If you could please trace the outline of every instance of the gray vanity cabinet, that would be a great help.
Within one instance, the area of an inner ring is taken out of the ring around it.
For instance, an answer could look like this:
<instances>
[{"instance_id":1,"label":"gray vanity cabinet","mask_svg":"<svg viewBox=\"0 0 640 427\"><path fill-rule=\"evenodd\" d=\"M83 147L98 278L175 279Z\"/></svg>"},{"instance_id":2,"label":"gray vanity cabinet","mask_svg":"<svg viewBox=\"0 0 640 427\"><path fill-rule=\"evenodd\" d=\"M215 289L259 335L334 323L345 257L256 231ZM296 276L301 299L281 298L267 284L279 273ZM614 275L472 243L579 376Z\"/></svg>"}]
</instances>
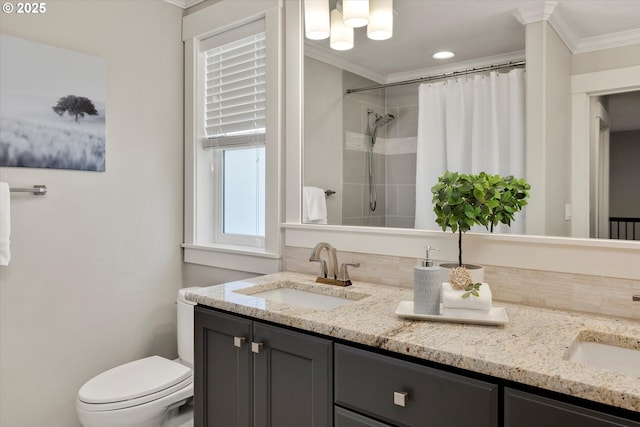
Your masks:
<instances>
[{"instance_id":1,"label":"gray vanity cabinet","mask_svg":"<svg viewBox=\"0 0 640 427\"><path fill-rule=\"evenodd\" d=\"M473 379L367 351L335 343L335 402L337 406L365 416L372 419L368 423L365 418L356 418L347 413L336 417L336 427L367 426L382 426L386 423L394 426L439 427L498 427L498 416L499 389L497 385Z\"/></svg>"},{"instance_id":2,"label":"gray vanity cabinet","mask_svg":"<svg viewBox=\"0 0 640 427\"><path fill-rule=\"evenodd\" d=\"M197 305L194 317L194 423L195 427L340 427L612 427L640 427L635 416L626 419L512 388L499 379L489 382L433 368L327 339Z\"/></svg>"},{"instance_id":3,"label":"gray vanity cabinet","mask_svg":"<svg viewBox=\"0 0 640 427\"><path fill-rule=\"evenodd\" d=\"M197 306L195 310L195 331L194 356L195 372L194 383L195 399L194 426L199 427L233 426L238 427L333 427L332 392L333 388L332 341Z\"/></svg>"},{"instance_id":4,"label":"gray vanity cabinet","mask_svg":"<svg viewBox=\"0 0 640 427\"><path fill-rule=\"evenodd\" d=\"M542 426L549 427L640 427L640 422L635 422L577 406L505 387L504 396L504 427L538 427Z\"/></svg>"}]
</instances>

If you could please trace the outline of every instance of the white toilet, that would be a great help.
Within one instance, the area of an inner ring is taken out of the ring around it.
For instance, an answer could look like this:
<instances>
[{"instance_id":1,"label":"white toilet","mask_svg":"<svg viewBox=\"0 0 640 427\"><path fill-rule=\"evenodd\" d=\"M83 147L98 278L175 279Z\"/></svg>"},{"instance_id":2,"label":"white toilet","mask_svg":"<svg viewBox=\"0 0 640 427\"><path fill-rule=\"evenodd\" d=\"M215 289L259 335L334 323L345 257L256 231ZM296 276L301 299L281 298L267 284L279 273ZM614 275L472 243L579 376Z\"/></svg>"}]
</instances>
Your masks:
<instances>
[{"instance_id":1,"label":"white toilet","mask_svg":"<svg viewBox=\"0 0 640 427\"><path fill-rule=\"evenodd\" d=\"M131 362L111 369L96 376L85 383L79 390L76 405L78 417L84 427L188 427L193 425L193 410L192 406L193 388L193 310L195 303L186 300L184 296L189 289L180 289L178 294L177 309L178 360L171 360L158 356L153 356Z\"/></svg>"}]
</instances>

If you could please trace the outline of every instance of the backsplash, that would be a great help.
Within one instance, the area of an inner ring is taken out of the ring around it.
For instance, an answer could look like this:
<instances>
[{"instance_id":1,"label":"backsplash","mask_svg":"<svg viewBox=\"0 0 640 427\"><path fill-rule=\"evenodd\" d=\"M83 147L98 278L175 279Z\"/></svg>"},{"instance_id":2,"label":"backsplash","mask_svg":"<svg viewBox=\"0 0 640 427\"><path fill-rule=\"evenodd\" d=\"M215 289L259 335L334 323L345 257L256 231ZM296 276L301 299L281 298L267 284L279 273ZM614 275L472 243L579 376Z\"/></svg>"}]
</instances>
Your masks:
<instances>
[{"instance_id":1,"label":"backsplash","mask_svg":"<svg viewBox=\"0 0 640 427\"><path fill-rule=\"evenodd\" d=\"M632 301L632 294L640 294L640 281L591 275L573 274L527 269L485 265L485 281L491 285L493 297L496 300L537 307L585 312L600 315L622 317L640 320L640 303ZM413 287L413 267L419 263L419 258L412 258L338 251L338 262L360 262L360 268L350 268L349 272L352 280L378 283L391 286ZM283 270L313 274L317 273L318 264L308 261L311 249L287 246Z\"/></svg>"}]
</instances>

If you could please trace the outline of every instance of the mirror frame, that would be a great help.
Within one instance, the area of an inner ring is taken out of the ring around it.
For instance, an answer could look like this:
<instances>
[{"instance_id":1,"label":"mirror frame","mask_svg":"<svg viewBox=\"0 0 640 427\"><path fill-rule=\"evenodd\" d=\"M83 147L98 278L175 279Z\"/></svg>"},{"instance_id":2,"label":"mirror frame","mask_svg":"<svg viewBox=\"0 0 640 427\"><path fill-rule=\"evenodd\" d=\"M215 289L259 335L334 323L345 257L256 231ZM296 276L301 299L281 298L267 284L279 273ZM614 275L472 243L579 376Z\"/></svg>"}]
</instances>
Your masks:
<instances>
[{"instance_id":1,"label":"mirror frame","mask_svg":"<svg viewBox=\"0 0 640 427\"><path fill-rule=\"evenodd\" d=\"M420 258L427 245L440 247L440 259L457 259L457 239L449 233L423 230L307 224L301 223L301 212L303 141L303 73L304 51L302 8L299 0L285 0L285 23L286 77L285 98L286 105L285 186L285 222L281 224L285 234L284 246L311 248L320 241L328 241L341 251L414 258ZM637 261L640 251L640 242L580 238L466 233L464 239L464 252L466 261L488 265L508 267L640 280L640 265ZM576 147L575 139L571 147Z\"/></svg>"}]
</instances>

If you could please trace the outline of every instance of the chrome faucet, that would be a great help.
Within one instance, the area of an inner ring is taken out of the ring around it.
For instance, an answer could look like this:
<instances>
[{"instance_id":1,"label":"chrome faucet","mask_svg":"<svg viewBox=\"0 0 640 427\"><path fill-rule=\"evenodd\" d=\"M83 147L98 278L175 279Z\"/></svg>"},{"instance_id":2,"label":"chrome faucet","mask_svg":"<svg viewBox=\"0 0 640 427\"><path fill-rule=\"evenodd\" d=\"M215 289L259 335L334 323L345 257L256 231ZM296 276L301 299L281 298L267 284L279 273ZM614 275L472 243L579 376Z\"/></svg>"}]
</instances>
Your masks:
<instances>
[{"instance_id":1,"label":"chrome faucet","mask_svg":"<svg viewBox=\"0 0 640 427\"><path fill-rule=\"evenodd\" d=\"M313 249L309 259L310 262L319 262L320 266L316 280L316 282L336 285L341 286L348 286L352 284L347 270L347 266L359 267L360 263L343 263L338 270L338 266L336 249L328 243L324 242L319 242ZM320 256L323 250L326 250L328 259L328 265Z\"/></svg>"}]
</instances>

